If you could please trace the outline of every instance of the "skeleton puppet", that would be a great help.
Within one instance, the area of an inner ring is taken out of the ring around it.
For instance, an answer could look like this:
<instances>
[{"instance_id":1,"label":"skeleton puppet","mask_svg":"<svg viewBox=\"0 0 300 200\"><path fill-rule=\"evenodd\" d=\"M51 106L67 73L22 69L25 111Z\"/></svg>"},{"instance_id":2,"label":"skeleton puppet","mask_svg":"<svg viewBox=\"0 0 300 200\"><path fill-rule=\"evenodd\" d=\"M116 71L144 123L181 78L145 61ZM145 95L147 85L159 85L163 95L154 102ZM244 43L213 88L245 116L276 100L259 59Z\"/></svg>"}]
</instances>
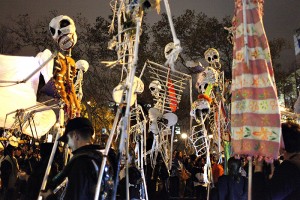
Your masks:
<instances>
[{"instance_id":1,"label":"skeleton puppet","mask_svg":"<svg viewBox=\"0 0 300 200\"><path fill-rule=\"evenodd\" d=\"M78 100L81 101L83 96L82 86L83 76L84 73L87 72L87 71L89 67L89 63L87 61L83 60L78 60L80 61L77 61L75 65L76 65L76 69L78 70L75 85L74 85Z\"/></svg>"},{"instance_id":2,"label":"skeleton puppet","mask_svg":"<svg viewBox=\"0 0 300 200\"><path fill-rule=\"evenodd\" d=\"M71 57L71 50L76 43L77 39L76 28L73 20L67 16L61 15L52 19L49 25L49 27L52 37L59 47L64 53L58 53L58 57L57 57L54 75L55 82L55 86L60 96L66 105L69 118L73 118L80 115L80 103L76 95L73 80L76 75L77 71L75 61Z\"/></svg>"}]
</instances>

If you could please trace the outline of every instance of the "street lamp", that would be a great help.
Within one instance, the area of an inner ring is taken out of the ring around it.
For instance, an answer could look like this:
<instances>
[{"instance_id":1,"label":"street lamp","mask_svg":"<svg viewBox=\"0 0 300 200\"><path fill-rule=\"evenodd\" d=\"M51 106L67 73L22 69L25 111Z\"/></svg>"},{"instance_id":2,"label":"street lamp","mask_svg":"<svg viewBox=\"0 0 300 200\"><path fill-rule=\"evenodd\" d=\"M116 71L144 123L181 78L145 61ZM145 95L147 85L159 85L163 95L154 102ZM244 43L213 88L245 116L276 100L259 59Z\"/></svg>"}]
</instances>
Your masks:
<instances>
[{"instance_id":1,"label":"street lamp","mask_svg":"<svg viewBox=\"0 0 300 200\"><path fill-rule=\"evenodd\" d=\"M186 139L187 138L187 134L186 133L182 133L181 136L182 139Z\"/></svg>"}]
</instances>

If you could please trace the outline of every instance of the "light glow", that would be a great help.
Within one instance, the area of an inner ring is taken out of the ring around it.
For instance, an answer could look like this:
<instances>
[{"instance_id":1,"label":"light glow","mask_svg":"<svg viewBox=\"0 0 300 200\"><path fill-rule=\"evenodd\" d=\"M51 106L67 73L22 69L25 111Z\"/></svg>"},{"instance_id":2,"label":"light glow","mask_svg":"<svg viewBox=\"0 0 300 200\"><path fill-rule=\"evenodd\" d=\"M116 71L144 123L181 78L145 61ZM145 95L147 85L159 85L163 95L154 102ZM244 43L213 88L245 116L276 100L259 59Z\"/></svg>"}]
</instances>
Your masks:
<instances>
[{"instance_id":1,"label":"light glow","mask_svg":"<svg viewBox=\"0 0 300 200\"><path fill-rule=\"evenodd\" d=\"M186 139L187 138L187 134L186 133L182 133L181 136L182 139Z\"/></svg>"}]
</instances>

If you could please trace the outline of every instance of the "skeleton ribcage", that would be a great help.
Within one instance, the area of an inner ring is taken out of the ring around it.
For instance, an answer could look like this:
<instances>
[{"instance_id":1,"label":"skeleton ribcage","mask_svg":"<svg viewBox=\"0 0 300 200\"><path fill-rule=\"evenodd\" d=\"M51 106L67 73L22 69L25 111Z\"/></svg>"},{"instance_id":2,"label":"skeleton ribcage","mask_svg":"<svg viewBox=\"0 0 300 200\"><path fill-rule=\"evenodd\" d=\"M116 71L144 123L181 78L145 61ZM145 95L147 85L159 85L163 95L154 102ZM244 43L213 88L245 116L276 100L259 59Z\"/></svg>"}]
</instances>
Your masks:
<instances>
[{"instance_id":1,"label":"skeleton ribcage","mask_svg":"<svg viewBox=\"0 0 300 200\"><path fill-rule=\"evenodd\" d=\"M191 135L189 136L189 140L192 144L194 148L195 152L196 155L199 156L205 155L207 153L208 145L209 147L209 142L207 132L205 127L205 123L194 126L193 125Z\"/></svg>"},{"instance_id":2,"label":"skeleton ribcage","mask_svg":"<svg viewBox=\"0 0 300 200\"><path fill-rule=\"evenodd\" d=\"M151 81L158 81L160 85L156 96L154 96L154 104L156 108L160 110L162 114L166 112L175 112L178 107L179 103L180 103L182 94L188 82L192 78L188 75L177 71L173 71L168 67L155 63L151 61L147 61L144 66L143 73L142 75L149 77Z\"/></svg>"}]
</instances>

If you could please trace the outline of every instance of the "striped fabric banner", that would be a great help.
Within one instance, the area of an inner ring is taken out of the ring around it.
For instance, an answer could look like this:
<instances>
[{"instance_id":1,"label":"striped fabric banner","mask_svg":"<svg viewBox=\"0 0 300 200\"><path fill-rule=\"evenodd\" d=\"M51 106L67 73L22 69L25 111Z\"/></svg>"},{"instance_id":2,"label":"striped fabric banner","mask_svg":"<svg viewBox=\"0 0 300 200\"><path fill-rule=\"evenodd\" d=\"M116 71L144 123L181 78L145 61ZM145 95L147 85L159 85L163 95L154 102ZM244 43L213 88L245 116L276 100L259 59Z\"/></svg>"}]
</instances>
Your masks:
<instances>
[{"instance_id":1,"label":"striped fabric banner","mask_svg":"<svg viewBox=\"0 0 300 200\"><path fill-rule=\"evenodd\" d=\"M270 157L277 158L280 145L281 129L280 114L276 88L268 41L265 32L262 19L263 13L263 0L235 0L235 18L233 19L234 35L233 63L232 72L232 102L231 117L232 149L235 154L256 155L260 155Z\"/></svg>"}]
</instances>

